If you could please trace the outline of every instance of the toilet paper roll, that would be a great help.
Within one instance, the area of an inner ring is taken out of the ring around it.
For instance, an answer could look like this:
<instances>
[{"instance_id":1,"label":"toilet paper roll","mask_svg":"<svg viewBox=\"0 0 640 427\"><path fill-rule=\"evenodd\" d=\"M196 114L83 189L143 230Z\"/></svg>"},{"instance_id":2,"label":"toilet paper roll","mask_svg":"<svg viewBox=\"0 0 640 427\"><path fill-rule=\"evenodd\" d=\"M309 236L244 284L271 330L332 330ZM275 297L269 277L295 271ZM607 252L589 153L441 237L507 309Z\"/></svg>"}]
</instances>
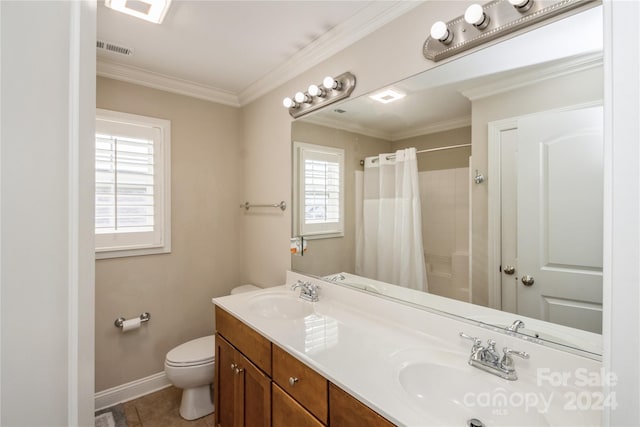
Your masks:
<instances>
[{"instance_id":1,"label":"toilet paper roll","mask_svg":"<svg viewBox=\"0 0 640 427\"><path fill-rule=\"evenodd\" d=\"M139 328L141 324L141 319L139 318L132 318L134 319L129 319L124 321L122 327L122 332L126 332L130 330Z\"/></svg>"}]
</instances>

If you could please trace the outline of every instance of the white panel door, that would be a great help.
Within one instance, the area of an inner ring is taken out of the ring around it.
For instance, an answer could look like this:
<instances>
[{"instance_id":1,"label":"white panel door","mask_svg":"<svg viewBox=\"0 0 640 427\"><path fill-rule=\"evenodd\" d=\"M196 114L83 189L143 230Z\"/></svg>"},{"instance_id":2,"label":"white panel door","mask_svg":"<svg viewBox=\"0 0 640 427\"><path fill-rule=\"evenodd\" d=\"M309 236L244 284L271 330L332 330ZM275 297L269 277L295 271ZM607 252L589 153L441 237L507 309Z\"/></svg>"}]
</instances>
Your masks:
<instances>
[{"instance_id":1,"label":"white panel door","mask_svg":"<svg viewBox=\"0 0 640 427\"><path fill-rule=\"evenodd\" d=\"M518 120L518 170L517 174L518 248L517 310L519 314L598 333L602 331L602 266L603 202L603 107L590 107L571 111L546 113Z\"/></svg>"}]
</instances>

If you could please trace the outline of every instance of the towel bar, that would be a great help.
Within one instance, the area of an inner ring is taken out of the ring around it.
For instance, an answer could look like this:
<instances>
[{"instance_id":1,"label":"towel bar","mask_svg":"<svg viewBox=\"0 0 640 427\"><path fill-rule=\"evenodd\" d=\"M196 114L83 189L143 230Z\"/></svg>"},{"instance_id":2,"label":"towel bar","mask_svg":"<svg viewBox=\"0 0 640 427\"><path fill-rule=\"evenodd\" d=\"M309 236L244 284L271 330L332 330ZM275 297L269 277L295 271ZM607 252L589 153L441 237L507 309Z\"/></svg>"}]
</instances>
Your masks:
<instances>
[{"instance_id":1,"label":"towel bar","mask_svg":"<svg viewBox=\"0 0 640 427\"><path fill-rule=\"evenodd\" d=\"M287 210L286 209L286 202L284 201L279 202L281 203L273 204L250 204L249 202L245 202L245 203L240 205L240 208L245 208L243 209L248 210L251 208L271 207L275 208L279 208L283 211Z\"/></svg>"}]
</instances>

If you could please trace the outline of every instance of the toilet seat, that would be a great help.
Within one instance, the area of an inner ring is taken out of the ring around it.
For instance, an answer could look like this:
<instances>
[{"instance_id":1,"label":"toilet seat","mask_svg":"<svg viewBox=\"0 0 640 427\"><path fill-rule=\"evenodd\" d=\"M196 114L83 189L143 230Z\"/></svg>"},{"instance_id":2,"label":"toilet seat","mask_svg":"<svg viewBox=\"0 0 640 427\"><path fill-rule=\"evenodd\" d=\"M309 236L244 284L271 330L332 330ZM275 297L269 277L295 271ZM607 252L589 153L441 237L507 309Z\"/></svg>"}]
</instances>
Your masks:
<instances>
[{"instance_id":1,"label":"toilet seat","mask_svg":"<svg viewBox=\"0 0 640 427\"><path fill-rule=\"evenodd\" d=\"M176 347L167 353L165 363L166 365L176 367L185 367L201 365L215 362L215 336L211 335L189 341Z\"/></svg>"}]
</instances>

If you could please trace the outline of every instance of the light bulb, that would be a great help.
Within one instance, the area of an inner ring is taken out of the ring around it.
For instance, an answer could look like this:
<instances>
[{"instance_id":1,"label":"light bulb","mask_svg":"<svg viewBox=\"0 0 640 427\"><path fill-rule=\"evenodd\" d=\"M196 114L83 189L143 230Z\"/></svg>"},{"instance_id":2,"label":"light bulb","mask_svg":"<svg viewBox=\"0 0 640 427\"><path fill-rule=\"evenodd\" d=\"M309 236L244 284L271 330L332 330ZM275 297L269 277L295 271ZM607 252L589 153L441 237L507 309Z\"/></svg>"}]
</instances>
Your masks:
<instances>
[{"instance_id":1,"label":"light bulb","mask_svg":"<svg viewBox=\"0 0 640 427\"><path fill-rule=\"evenodd\" d=\"M308 88L308 92L310 96L324 97L327 93L321 88L316 85L311 84Z\"/></svg>"},{"instance_id":2,"label":"light bulb","mask_svg":"<svg viewBox=\"0 0 640 427\"><path fill-rule=\"evenodd\" d=\"M470 24L480 29L486 28L489 22L489 18L487 16L484 12L483 8L478 4L471 4L466 10L464 16L465 21Z\"/></svg>"},{"instance_id":3,"label":"light bulb","mask_svg":"<svg viewBox=\"0 0 640 427\"><path fill-rule=\"evenodd\" d=\"M283 106L286 108L296 108L297 106L297 104L289 97L287 97L283 99Z\"/></svg>"},{"instance_id":4,"label":"light bulb","mask_svg":"<svg viewBox=\"0 0 640 427\"><path fill-rule=\"evenodd\" d=\"M332 77L328 76L324 78L323 82L323 86L327 89L331 90L332 89L336 90L340 90L342 86L340 82L336 80Z\"/></svg>"},{"instance_id":5,"label":"light bulb","mask_svg":"<svg viewBox=\"0 0 640 427\"><path fill-rule=\"evenodd\" d=\"M436 21L432 26L430 32L431 37L445 44L449 44L453 38L452 34L447 27L447 24L442 21Z\"/></svg>"},{"instance_id":6,"label":"light bulb","mask_svg":"<svg viewBox=\"0 0 640 427\"><path fill-rule=\"evenodd\" d=\"M533 0L509 0L509 3L520 12L525 12L530 9L533 4Z\"/></svg>"},{"instance_id":7,"label":"light bulb","mask_svg":"<svg viewBox=\"0 0 640 427\"><path fill-rule=\"evenodd\" d=\"M297 92L294 97L295 101L298 103L310 103L311 101L310 97L306 94L302 92Z\"/></svg>"}]
</instances>

